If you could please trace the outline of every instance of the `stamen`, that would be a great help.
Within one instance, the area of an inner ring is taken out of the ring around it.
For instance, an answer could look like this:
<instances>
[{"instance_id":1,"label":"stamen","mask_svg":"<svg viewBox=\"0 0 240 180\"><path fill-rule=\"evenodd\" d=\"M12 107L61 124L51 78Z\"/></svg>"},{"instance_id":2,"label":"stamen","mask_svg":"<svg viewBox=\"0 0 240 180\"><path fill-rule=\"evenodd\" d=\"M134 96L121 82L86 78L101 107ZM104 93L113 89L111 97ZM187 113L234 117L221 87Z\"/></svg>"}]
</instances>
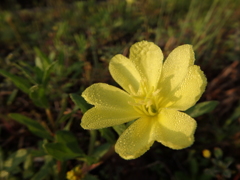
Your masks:
<instances>
[{"instance_id":1,"label":"stamen","mask_svg":"<svg viewBox=\"0 0 240 180\"><path fill-rule=\"evenodd\" d=\"M160 103L159 98L161 98L161 96L159 96L160 90L161 89L155 89L155 87L154 86L150 87L148 86L147 81L146 79L142 79L139 85L139 88L137 92L135 91L131 85L129 85L130 94L132 98L133 98L135 102L129 102L129 104L133 106L136 111L141 114L143 114L149 116L155 116L157 113L159 109L159 105Z\"/></svg>"},{"instance_id":2,"label":"stamen","mask_svg":"<svg viewBox=\"0 0 240 180\"><path fill-rule=\"evenodd\" d=\"M161 89L157 89L154 93L153 91L153 96L155 96L159 94L160 90Z\"/></svg>"}]
</instances>

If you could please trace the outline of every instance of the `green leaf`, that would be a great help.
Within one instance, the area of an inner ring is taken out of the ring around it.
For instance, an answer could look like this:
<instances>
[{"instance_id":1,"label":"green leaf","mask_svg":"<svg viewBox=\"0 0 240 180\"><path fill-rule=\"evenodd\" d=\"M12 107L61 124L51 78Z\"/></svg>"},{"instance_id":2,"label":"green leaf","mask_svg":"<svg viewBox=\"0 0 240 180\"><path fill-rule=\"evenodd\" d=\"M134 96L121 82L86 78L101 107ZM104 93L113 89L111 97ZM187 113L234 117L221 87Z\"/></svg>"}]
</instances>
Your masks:
<instances>
[{"instance_id":1,"label":"green leaf","mask_svg":"<svg viewBox=\"0 0 240 180\"><path fill-rule=\"evenodd\" d=\"M48 97L47 99L46 94L46 92L44 87L40 85L35 85L30 88L30 91L29 95L32 100L34 103L34 104L38 106L38 107L45 108L45 109L49 107Z\"/></svg>"},{"instance_id":2,"label":"green leaf","mask_svg":"<svg viewBox=\"0 0 240 180\"><path fill-rule=\"evenodd\" d=\"M83 97L77 94L72 93L71 95L70 93L70 97L75 104L75 105L79 107L83 113L84 113L93 106L89 104L88 104Z\"/></svg>"},{"instance_id":3,"label":"green leaf","mask_svg":"<svg viewBox=\"0 0 240 180\"><path fill-rule=\"evenodd\" d=\"M40 67L35 66L34 69L34 75L36 76L35 80L36 79L37 84L41 84L42 82L43 77L44 75L44 71L39 68Z\"/></svg>"},{"instance_id":4,"label":"green leaf","mask_svg":"<svg viewBox=\"0 0 240 180\"><path fill-rule=\"evenodd\" d=\"M59 123L62 123L71 118L73 113L71 111L71 113L63 115L63 116L59 118Z\"/></svg>"},{"instance_id":5,"label":"green leaf","mask_svg":"<svg viewBox=\"0 0 240 180\"><path fill-rule=\"evenodd\" d=\"M24 170L30 169L32 167L33 163L32 159L32 155L29 153L26 157L24 163L23 168L24 166ZM31 152L31 151L30 150L30 152Z\"/></svg>"},{"instance_id":6,"label":"green leaf","mask_svg":"<svg viewBox=\"0 0 240 180\"><path fill-rule=\"evenodd\" d=\"M36 66L40 68L42 71L46 70L49 65L50 65L50 60L41 50L36 47L35 46L34 50L37 56L35 62Z\"/></svg>"},{"instance_id":7,"label":"green leaf","mask_svg":"<svg viewBox=\"0 0 240 180\"><path fill-rule=\"evenodd\" d=\"M99 129L100 132L102 137L103 137L111 144L115 144L116 140L115 134L113 132L111 128L102 128L104 129Z\"/></svg>"},{"instance_id":8,"label":"green leaf","mask_svg":"<svg viewBox=\"0 0 240 180\"><path fill-rule=\"evenodd\" d=\"M48 143L43 146L45 150L46 150L48 154L61 161L65 161L71 159L73 159L79 157L83 157L84 155L79 147L75 142L65 143L55 142L57 143Z\"/></svg>"},{"instance_id":9,"label":"green leaf","mask_svg":"<svg viewBox=\"0 0 240 180\"><path fill-rule=\"evenodd\" d=\"M30 82L33 84L37 84L37 83L33 77L33 76L26 68L15 63L14 64L18 69L22 71L22 72L29 81ZM31 69L33 69L32 67Z\"/></svg>"},{"instance_id":10,"label":"green leaf","mask_svg":"<svg viewBox=\"0 0 240 180\"><path fill-rule=\"evenodd\" d=\"M50 77L50 74L53 69L53 68L57 61L56 61L52 63L46 68L46 70L44 72L42 82L42 84L45 88Z\"/></svg>"},{"instance_id":11,"label":"green leaf","mask_svg":"<svg viewBox=\"0 0 240 180\"><path fill-rule=\"evenodd\" d=\"M87 47L87 41L85 37L83 37L85 36L81 34L79 35L75 34L74 37L75 40L77 44L79 49L79 53L81 54L84 53Z\"/></svg>"},{"instance_id":12,"label":"green leaf","mask_svg":"<svg viewBox=\"0 0 240 180\"><path fill-rule=\"evenodd\" d=\"M65 34L66 34L69 27L67 23L66 22L62 22L58 24L58 29L56 35L56 40L58 40Z\"/></svg>"},{"instance_id":13,"label":"green leaf","mask_svg":"<svg viewBox=\"0 0 240 180\"><path fill-rule=\"evenodd\" d=\"M104 144L103 144L96 148L95 149L92 155L94 157L98 160L106 154L113 145L109 144L110 143L106 143Z\"/></svg>"},{"instance_id":14,"label":"green leaf","mask_svg":"<svg viewBox=\"0 0 240 180\"><path fill-rule=\"evenodd\" d=\"M1 70L0 68L0 74L1 74L7 78L9 78L16 86L17 87L22 91L27 94L29 93L29 90L31 86L29 82L28 80L27 82L27 80L23 78L12 74L4 70Z\"/></svg>"},{"instance_id":15,"label":"green leaf","mask_svg":"<svg viewBox=\"0 0 240 180\"><path fill-rule=\"evenodd\" d=\"M43 64L40 58L38 57L35 58L35 63L36 67L40 69L41 71L44 70Z\"/></svg>"},{"instance_id":16,"label":"green leaf","mask_svg":"<svg viewBox=\"0 0 240 180\"><path fill-rule=\"evenodd\" d=\"M30 131L34 134L39 137L48 139L49 140L53 140L53 139L49 132L40 124L38 122L31 119L27 117L17 113L11 113L9 116L18 122L22 124L27 126L29 130Z\"/></svg>"},{"instance_id":17,"label":"green leaf","mask_svg":"<svg viewBox=\"0 0 240 180\"><path fill-rule=\"evenodd\" d=\"M223 127L227 129L229 129L229 125L230 125L235 122L236 122L236 118L237 120L240 116L240 105L237 106L239 107L236 107L234 111L230 117L226 120Z\"/></svg>"},{"instance_id":18,"label":"green leaf","mask_svg":"<svg viewBox=\"0 0 240 180\"><path fill-rule=\"evenodd\" d=\"M20 164L24 162L25 161L28 154L28 151L25 149L20 149L18 150L9 157L4 163L4 169L8 171L9 172L14 172Z\"/></svg>"},{"instance_id":19,"label":"green leaf","mask_svg":"<svg viewBox=\"0 0 240 180\"><path fill-rule=\"evenodd\" d=\"M63 76L66 77L68 73L66 73L65 69L66 71L66 69L64 65L65 57L64 53L65 52L61 51L60 52L59 51L56 59L57 59L56 63L57 62L55 66L54 65L54 70L55 74L57 74L59 76L65 75Z\"/></svg>"},{"instance_id":20,"label":"green leaf","mask_svg":"<svg viewBox=\"0 0 240 180\"><path fill-rule=\"evenodd\" d=\"M194 106L185 111L185 113L189 115L194 118L200 116L209 112L213 111L215 108L219 103L218 101L208 101L204 102L197 104Z\"/></svg>"},{"instance_id":21,"label":"green leaf","mask_svg":"<svg viewBox=\"0 0 240 180\"><path fill-rule=\"evenodd\" d=\"M223 152L220 148L216 147L215 149L214 147L214 155L217 159L221 159L223 155Z\"/></svg>"},{"instance_id":22,"label":"green leaf","mask_svg":"<svg viewBox=\"0 0 240 180\"><path fill-rule=\"evenodd\" d=\"M58 132L57 130L55 137L56 135L56 138L57 142L64 143L76 142L76 143L78 142L76 137L74 136L72 132L64 130L59 130Z\"/></svg>"},{"instance_id":23,"label":"green leaf","mask_svg":"<svg viewBox=\"0 0 240 180\"><path fill-rule=\"evenodd\" d=\"M33 168L33 158L31 154L30 155L31 151L30 150L30 152L27 157L26 157L24 162L23 165L23 169L24 167L23 172L23 177L24 179L28 179L33 176L34 173Z\"/></svg>"},{"instance_id":24,"label":"green leaf","mask_svg":"<svg viewBox=\"0 0 240 180\"><path fill-rule=\"evenodd\" d=\"M53 167L55 166L55 160L50 156L45 156L45 162L43 166L41 168L34 176L31 180L42 180L49 176L51 174L52 174Z\"/></svg>"},{"instance_id":25,"label":"green leaf","mask_svg":"<svg viewBox=\"0 0 240 180\"><path fill-rule=\"evenodd\" d=\"M31 149L31 152L30 152L33 158L36 157L41 157L42 155L42 157L46 155L47 155L47 154L44 149L43 147L43 143L44 144L49 141L46 139L44 139L37 142L37 148L35 149Z\"/></svg>"},{"instance_id":26,"label":"green leaf","mask_svg":"<svg viewBox=\"0 0 240 180\"><path fill-rule=\"evenodd\" d=\"M70 131L60 130L58 132L57 130L55 137L57 141L56 143L48 143L43 145L48 154L52 155L55 158L59 160L64 161L70 159L72 159L78 157L83 157L84 155L84 154L81 148L79 147L77 139Z\"/></svg>"},{"instance_id":27,"label":"green leaf","mask_svg":"<svg viewBox=\"0 0 240 180\"><path fill-rule=\"evenodd\" d=\"M7 105L11 105L15 100L18 92L18 89L17 88L13 90L9 96L7 101Z\"/></svg>"}]
</instances>

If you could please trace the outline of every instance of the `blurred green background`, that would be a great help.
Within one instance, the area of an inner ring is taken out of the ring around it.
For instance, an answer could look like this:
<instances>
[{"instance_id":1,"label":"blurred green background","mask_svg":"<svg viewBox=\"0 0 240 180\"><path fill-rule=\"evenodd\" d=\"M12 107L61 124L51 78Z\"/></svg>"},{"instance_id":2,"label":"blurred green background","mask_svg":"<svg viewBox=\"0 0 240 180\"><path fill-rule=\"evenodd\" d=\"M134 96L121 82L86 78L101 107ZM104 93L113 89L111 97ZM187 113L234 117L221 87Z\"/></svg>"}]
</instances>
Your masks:
<instances>
[{"instance_id":1,"label":"blurred green background","mask_svg":"<svg viewBox=\"0 0 240 180\"><path fill-rule=\"evenodd\" d=\"M240 179L240 58L240 1L230 0L170 0L87 0L83 1L69 0L45 0L41 1L13 0L1 0L0 5L0 179L65 179L67 172L79 165L87 175L78 179L111 179L115 180L146 179L170 179L174 180L211 179ZM131 45L140 40L151 41L159 45L166 57L176 46L183 44L192 44L195 52L196 62L206 74L208 81L208 86L200 101L217 101L210 112L196 118L198 124L194 145L187 149L176 151L167 148L156 142L147 153L135 160L126 161L122 159L110 149L117 138L117 133L110 129L90 133L79 126L83 111L76 107L69 95L71 93L81 94L84 89L95 82L102 82L117 85L112 79L108 70L108 65L110 58L119 53L127 56ZM53 141L53 137L62 137L64 133L60 130L68 131L67 136L72 137L78 145L76 149L89 155L80 158L71 151L66 159L55 157L54 152L50 152L46 143ZM27 122L33 122L23 117L28 117L39 123L26 126ZM31 128L35 127L40 128L39 132ZM14 114L9 113L18 113L22 115Z\"/></svg>"}]
</instances>

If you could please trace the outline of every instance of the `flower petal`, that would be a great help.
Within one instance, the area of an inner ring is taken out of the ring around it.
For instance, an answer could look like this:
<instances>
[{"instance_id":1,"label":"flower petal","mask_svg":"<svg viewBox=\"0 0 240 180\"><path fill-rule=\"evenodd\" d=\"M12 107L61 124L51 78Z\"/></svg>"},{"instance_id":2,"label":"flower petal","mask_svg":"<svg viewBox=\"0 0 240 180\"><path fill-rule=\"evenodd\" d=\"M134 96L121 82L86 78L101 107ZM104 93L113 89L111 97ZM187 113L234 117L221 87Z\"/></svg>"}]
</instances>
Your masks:
<instances>
[{"instance_id":1,"label":"flower petal","mask_svg":"<svg viewBox=\"0 0 240 180\"><path fill-rule=\"evenodd\" d=\"M137 92L139 87L139 83L141 79L141 78L133 63L129 59L124 56L119 54L119 55L114 56L111 60L109 66L109 70L114 80L124 89L128 92L130 92L129 85L131 85L134 91Z\"/></svg>"},{"instance_id":2,"label":"flower petal","mask_svg":"<svg viewBox=\"0 0 240 180\"><path fill-rule=\"evenodd\" d=\"M195 59L194 57L194 53L191 45L183 45L174 49L169 55L163 65L161 80L159 84L159 88L161 88L161 92L163 95L163 97L167 97L169 92L175 91L182 82L189 71L188 68L193 65Z\"/></svg>"},{"instance_id":3,"label":"flower petal","mask_svg":"<svg viewBox=\"0 0 240 180\"><path fill-rule=\"evenodd\" d=\"M154 122L152 118L145 117L141 117L141 118L137 120L126 129L121 135L117 141L116 145L115 146L115 150L122 158L127 159L134 159L140 156L146 152L151 146L153 144L154 140L152 137L152 131Z\"/></svg>"},{"instance_id":4,"label":"flower petal","mask_svg":"<svg viewBox=\"0 0 240 180\"><path fill-rule=\"evenodd\" d=\"M180 87L177 91L172 93L171 96L173 96L175 99L177 96L177 99L175 103L169 107L174 109L184 111L191 107L198 101L205 89L207 82L206 78L204 74L200 69L200 67L195 65L196 66L191 66L188 73Z\"/></svg>"},{"instance_id":5,"label":"flower petal","mask_svg":"<svg viewBox=\"0 0 240 180\"><path fill-rule=\"evenodd\" d=\"M156 87L160 77L161 73L162 66L163 56L161 49L156 45L154 43L145 41L140 41L142 42L135 43L130 49L130 60L132 60L142 79L146 79L150 88L153 87L157 88Z\"/></svg>"},{"instance_id":6,"label":"flower petal","mask_svg":"<svg viewBox=\"0 0 240 180\"><path fill-rule=\"evenodd\" d=\"M109 85L104 83L96 83L87 88L85 90L82 94L82 97L89 103L93 105L100 106L109 107L113 109L114 108L124 108L124 109L132 107L128 102L134 102L134 101L130 96L129 94L128 94L124 91L114 86Z\"/></svg>"},{"instance_id":7,"label":"flower petal","mask_svg":"<svg viewBox=\"0 0 240 180\"><path fill-rule=\"evenodd\" d=\"M93 107L84 114L81 121L81 126L85 129L97 129L104 128L112 126L119 125L136 119L140 116L135 114L135 112L123 107L121 108L123 109L114 109L102 107Z\"/></svg>"},{"instance_id":8,"label":"flower petal","mask_svg":"<svg viewBox=\"0 0 240 180\"><path fill-rule=\"evenodd\" d=\"M186 114L175 110L166 109L162 109L158 116L158 120L159 124L158 126L154 126L157 137L156 135L156 140L166 146L173 149L182 149L187 147L191 145L194 141L194 136L193 136L197 125L195 120Z\"/></svg>"},{"instance_id":9,"label":"flower petal","mask_svg":"<svg viewBox=\"0 0 240 180\"><path fill-rule=\"evenodd\" d=\"M138 118L139 114L135 110L129 103L134 101L126 92L120 89L110 85L102 83L98 83L92 85L85 90L82 95L87 102L96 106L89 110L83 115L81 126L86 129L94 129L106 127L121 124Z\"/></svg>"}]
</instances>

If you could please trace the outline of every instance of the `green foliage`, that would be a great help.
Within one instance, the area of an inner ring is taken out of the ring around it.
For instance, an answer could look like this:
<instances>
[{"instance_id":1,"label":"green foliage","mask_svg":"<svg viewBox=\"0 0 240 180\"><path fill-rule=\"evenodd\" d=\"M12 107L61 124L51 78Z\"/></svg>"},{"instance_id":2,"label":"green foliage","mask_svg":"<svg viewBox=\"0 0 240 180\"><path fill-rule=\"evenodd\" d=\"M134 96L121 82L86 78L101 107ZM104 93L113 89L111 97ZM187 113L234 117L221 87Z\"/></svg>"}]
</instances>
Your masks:
<instances>
[{"instance_id":1,"label":"green foliage","mask_svg":"<svg viewBox=\"0 0 240 180\"><path fill-rule=\"evenodd\" d=\"M233 172L231 170L229 166L234 162L233 158L229 157L223 157L224 154L220 148L214 148L214 154L215 158L211 159L212 167L205 170L205 173L211 175L213 177L217 176L215 175L220 175L225 178L231 178Z\"/></svg>"},{"instance_id":2,"label":"green foliage","mask_svg":"<svg viewBox=\"0 0 240 180\"><path fill-rule=\"evenodd\" d=\"M61 143L58 142L54 143L48 143L44 145L44 147L48 154L49 154L55 158L61 161L65 161L71 159L72 159L83 156L82 155L82 154L78 152L81 149L77 146L75 146L75 143Z\"/></svg>"},{"instance_id":3,"label":"green foliage","mask_svg":"<svg viewBox=\"0 0 240 180\"><path fill-rule=\"evenodd\" d=\"M199 103L185 111L185 113L186 113L192 117L194 118L210 112L214 110L219 103L220 102L214 101L207 101L205 102Z\"/></svg>"},{"instance_id":4,"label":"green foliage","mask_svg":"<svg viewBox=\"0 0 240 180\"><path fill-rule=\"evenodd\" d=\"M113 132L111 128L104 128L99 130L102 137L104 137L110 144L114 144L116 142L116 138L114 133Z\"/></svg>"},{"instance_id":5,"label":"green foliage","mask_svg":"<svg viewBox=\"0 0 240 180\"><path fill-rule=\"evenodd\" d=\"M112 145L108 143L104 143L106 144L103 144L96 148L95 149L92 155L95 159L96 158L97 161L101 159L99 158L102 158L109 150L112 146Z\"/></svg>"},{"instance_id":6,"label":"green foliage","mask_svg":"<svg viewBox=\"0 0 240 180\"><path fill-rule=\"evenodd\" d=\"M14 75L4 70L0 69L0 74L10 79L19 89L23 91L23 92L28 94L29 92L30 85L28 81L27 81L21 77Z\"/></svg>"},{"instance_id":7,"label":"green foliage","mask_svg":"<svg viewBox=\"0 0 240 180\"><path fill-rule=\"evenodd\" d=\"M31 87L30 90L29 96L36 106L44 108L48 108L49 107L49 103L47 98L46 95L46 90L43 86L39 85L41 86L37 85L35 85Z\"/></svg>"},{"instance_id":8,"label":"green foliage","mask_svg":"<svg viewBox=\"0 0 240 180\"><path fill-rule=\"evenodd\" d=\"M47 143L43 145L43 146L47 153L51 155L55 158L61 161L65 161L70 159L79 158L84 156L84 154L81 149L78 145L78 142L74 135L69 131L61 131L61 130L56 132L55 139L56 142L52 143Z\"/></svg>"},{"instance_id":9,"label":"green foliage","mask_svg":"<svg viewBox=\"0 0 240 180\"><path fill-rule=\"evenodd\" d=\"M91 106L91 105L86 102L84 98L77 94L70 94L70 96L72 100L76 105L79 109L80 108L83 113L84 113L93 106Z\"/></svg>"},{"instance_id":10,"label":"green foliage","mask_svg":"<svg viewBox=\"0 0 240 180\"><path fill-rule=\"evenodd\" d=\"M35 174L34 175L31 179L32 180L39 180L44 179L49 177L49 174L52 174L51 170L52 171L55 164L55 163L54 159L50 156L45 156L45 160L44 164L39 171Z\"/></svg>"},{"instance_id":11,"label":"green foliage","mask_svg":"<svg viewBox=\"0 0 240 180\"><path fill-rule=\"evenodd\" d=\"M51 140L53 139L51 135L41 124L36 121L34 121L34 120L20 114L16 113L11 113L13 114L9 114L11 115L9 116L18 122L28 127L28 128L31 132L37 136Z\"/></svg>"},{"instance_id":12,"label":"green foliage","mask_svg":"<svg viewBox=\"0 0 240 180\"><path fill-rule=\"evenodd\" d=\"M34 173L32 165L32 156L30 151L25 149L20 149L15 152L9 155L7 159L1 159L2 161L0 162L4 164L1 165L0 174L0 178L4 180L7 179L11 179L9 178L13 176L11 175L17 174L21 172L22 173L22 177L23 179L27 179L33 175ZM1 149L0 152L2 153Z\"/></svg>"}]
</instances>

